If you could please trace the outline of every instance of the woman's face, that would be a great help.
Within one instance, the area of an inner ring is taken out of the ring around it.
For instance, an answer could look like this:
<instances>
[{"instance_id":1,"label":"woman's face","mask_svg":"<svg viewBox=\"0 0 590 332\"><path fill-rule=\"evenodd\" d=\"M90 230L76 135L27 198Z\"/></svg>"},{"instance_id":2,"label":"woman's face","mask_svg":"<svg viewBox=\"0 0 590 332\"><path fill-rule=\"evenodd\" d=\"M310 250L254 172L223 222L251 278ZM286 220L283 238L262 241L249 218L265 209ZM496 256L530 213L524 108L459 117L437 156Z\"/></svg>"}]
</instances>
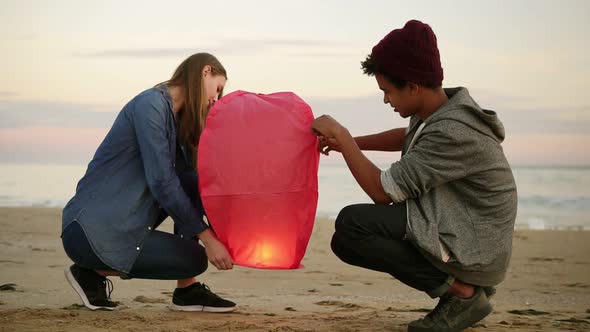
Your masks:
<instances>
[{"instance_id":1,"label":"woman's face","mask_svg":"<svg viewBox=\"0 0 590 332\"><path fill-rule=\"evenodd\" d=\"M206 66L203 71L203 83L205 91L205 98L204 102L210 107L217 101L226 83L226 78L222 75L216 75L212 74L210 66Z\"/></svg>"}]
</instances>

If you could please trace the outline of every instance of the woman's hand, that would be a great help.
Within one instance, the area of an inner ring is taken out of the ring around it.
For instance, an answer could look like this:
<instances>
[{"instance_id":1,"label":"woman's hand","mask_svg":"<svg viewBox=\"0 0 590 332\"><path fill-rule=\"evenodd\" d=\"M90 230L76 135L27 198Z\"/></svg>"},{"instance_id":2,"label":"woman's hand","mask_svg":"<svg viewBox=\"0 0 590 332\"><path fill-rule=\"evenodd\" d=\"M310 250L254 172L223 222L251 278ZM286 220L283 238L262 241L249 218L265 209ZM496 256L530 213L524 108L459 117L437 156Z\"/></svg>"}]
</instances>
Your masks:
<instances>
[{"instance_id":1,"label":"woman's hand","mask_svg":"<svg viewBox=\"0 0 590 332\"><path fill-rule=\"evenodd\" d=\"M205 247L206 253L209 260L217 269L222 270L228 270L233 268L233 262L229 253L223 243L218 240L215 235L210 229L206 229L206 230L199 234L199 238L203 243Z\"/></svg>"}]
</instances>

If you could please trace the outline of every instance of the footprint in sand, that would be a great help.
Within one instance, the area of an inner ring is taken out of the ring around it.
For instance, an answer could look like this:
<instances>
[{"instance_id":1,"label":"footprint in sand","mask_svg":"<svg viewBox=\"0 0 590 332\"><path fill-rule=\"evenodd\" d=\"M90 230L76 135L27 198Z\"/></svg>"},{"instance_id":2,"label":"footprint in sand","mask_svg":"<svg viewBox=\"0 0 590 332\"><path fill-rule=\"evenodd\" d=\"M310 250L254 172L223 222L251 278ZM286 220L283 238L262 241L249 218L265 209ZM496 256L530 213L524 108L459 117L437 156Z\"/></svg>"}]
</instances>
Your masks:
<instances>
[{"instance_id":1,"label":"footprint in sand","mask_svg":"<svg viewBox=\"0 0 590 332\"><path fill-rule=\"evenodd\" d=\"M17 264L24 264L24 262L22 261L6 260L0 260L0 263L4 263Z\"/></svg>"},{"instance_id":2,"label":"footprint in sand","mask_svg":"<svg viewBox=\"0 0 590 332\"><path fill-rule=\"evenodd\" d=\"M510 323L510 325L514 327L517 327L517 329L521 328L534 327L541 327L541 323L533 323L530 321L524 321L516 320ZM540 329L536 329L534 330L538 330Z\"/></svg>"},{"instance_id":3,"label":"footprint in sand","mask_svg":"<svg viewBox=\"0 0 590 332\"><path fill-rule=\"evenodd\" d=\"M173 296L173 292L168 291L164 291L162 292L161 293L161 294L166 295L169 297L172 297Z\"/></svg>"},{"instance_id":4,"label":"footprint in sand","mask_svg":"<svg viewBox=\"0 0 590 332\"><path fill-rule=\"evenodd\" d=\"M291 307L287 307L283 309L286 311L297 311L293 308Z\"/></svg>"},{"instance_id":5,"label":"footprint in sand","mask_svg":"<svg viewBox=\"0 0 590 332\"><path fill-rule=\"evenodd\" d=\"M143 303L161 303L165 304L169 302L164 299L158 298L152 298L141 295L134 298L135 303L136 302Z\"/></svg>"},{"instance_id":6,"label":"footprint in sand","mask_svg":"<svg viewBox=\"0 0 590 332\"><path fill-rule=\"evenodd\" d=\"M341 283L329 283L330 286L345 286Z\"/></svg>"},{"instance_id":7,"label":"footprint in sand","mask_svg":"<svg viewBox=\"0 0 590 332\"><path fill-rule=\"evenodd\" d=\"M538 262L536 261L551 262L562 262L566 259L562 258L550 257L532 257L528 259L530 260L528 261L533 261Z\"/></svg>"},{"instance_id":8,"label":"footprint in sand","mask_svg":"<svg viewBox=\"0 0 590 332\"><path fill-rule=\"evenodd\" d=\"M542 311L540 311L533 309L527 309L523 310L511 310L507 311L508 313L518 315L536 316L541 315L551 315L551 313Z\"/></svg>"},{"instance_id":9,"label":"footprint in sand","mask_svg":"<svg viewBox=\"0 0 590 332\"><path fill-rule=\"evenodd\" d=\"M392 307L388 307L385 311L404 312L415 312L424 313L422 312L428 313L432 311L432 309L425 308L413 309L395 309Z\"/></svg>"},{"instance_id":10,"label":"footprint in sand","mask_svg":"<svg viewBox=\"0 0 590 332\"><path fill-rule=\"evenodd\" d=\"M559 319L555 321L561 322L565 322L577 324L590 324L590 321L584 319L570 318L568 319Z\"/></svg>"},{"instance_id":11,"label":"footprint in sand","mask_svg":"<svg viewBox=\"0 0 590 332\"><path fill-rule=\"evenodd\" d=\"M0 291L17 291L17 285L13 283L10 283L6 284L0 285Z\"/></svg>"},{"instance_id":12,"label":"footprint in sand","mask_svg":"<svg viewBox=\"0 0 590 332\"><path fill-rule=\"evenodd\" d=\"M32 247L31 250L37 252L55 252L56 250L52 248L44 248Z\"/></svg>"},{"instance_id":13,"label":"footprint in sand","mask_svg":"<svg viewBox=\"0 0 590 332\"><path fill-rule=\"evenodd\" d=\"M316 302L313 304L324 306L334 306L345 309L352 309L356 310L364 308L363 307L359 305L351 303L347 303L340 301L336 301L329 300L325 301L322 301Z\"/></svg>"},{"instance_id":14,"label":"footprint in sand","mask_svg":"<svg viewBox=\"0 0 590 332\"><path fill-rule=\"evenodd\" d=\"M590 287L590 285L581 283L571 283L567 284L563 284L563 286L577 288L586 288Z\"/></svg>"},{"instance_id":15,"label":"footprint in sand","mask_svg":"<svg viewBox=\"0 0 590 332\"><path fill-rule=\"evenodd\" d=\"M80 304L75 303L68 306L62 307L63 310L76 310L83 309L87 308L85 306Z\"/></svg>"}]
</instances>

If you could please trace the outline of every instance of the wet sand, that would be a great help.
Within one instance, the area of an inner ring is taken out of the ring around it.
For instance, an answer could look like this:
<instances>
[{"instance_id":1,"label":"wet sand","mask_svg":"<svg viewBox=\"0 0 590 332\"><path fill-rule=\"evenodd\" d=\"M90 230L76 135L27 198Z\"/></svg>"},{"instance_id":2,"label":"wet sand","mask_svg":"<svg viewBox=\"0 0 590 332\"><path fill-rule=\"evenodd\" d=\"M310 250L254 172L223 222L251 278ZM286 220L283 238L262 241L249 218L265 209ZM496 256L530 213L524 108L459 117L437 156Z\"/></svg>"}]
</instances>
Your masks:
<instances>
[{"instance_id":1,"label":"wet sand","mask_svg":"<svg viewBox=\"0 0 590 332\"><path fill-rule=\"evenodd\" d=\"M409 321L419 318L436 305L436 301L402 284L388 275L345 265L331 253L329 242L333 229L333 220L318 219L303 263L306 268L289 271L261 270L239 267L231 271L217 271L212 265L199 279L219 294L238 303L239 311L229 314L189 313L173 312L167 309L175 283L170 281L130 280L111 279L114 284L113 299L122 302L125 308L116 312L92 311L80 306L81 301L64 279L63 270L71 264L62 249L60 240L61 210L44 208L0 208L0 296L0 331L299 331L405 331ZM469 331L520 331L559 330L590 331L590 231L516 231L512 263L507 279L500 285L493 301L494 313ZM166 220L163 230L171 231L171 222Z\"/></svg>"}]
</instances>

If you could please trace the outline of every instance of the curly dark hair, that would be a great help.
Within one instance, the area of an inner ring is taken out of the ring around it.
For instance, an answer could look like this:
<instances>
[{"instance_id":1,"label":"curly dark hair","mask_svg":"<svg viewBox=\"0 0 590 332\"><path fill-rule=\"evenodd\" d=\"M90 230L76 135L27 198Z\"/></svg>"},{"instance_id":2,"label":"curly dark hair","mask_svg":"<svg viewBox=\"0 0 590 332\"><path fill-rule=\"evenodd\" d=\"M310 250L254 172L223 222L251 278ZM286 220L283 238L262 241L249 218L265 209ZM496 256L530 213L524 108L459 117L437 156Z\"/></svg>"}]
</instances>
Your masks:
<instances>
[{"instance_id":1,"label":"curly dark hair","mask_svg":"<svg viewBox=\"0 0 590 332\"><path fill-rule=\"evenodd\" d=\"M386 73L382 70L377 62L373 59L371 55L367 55L366 59L363 61L361 61L361 68L363 71L363 73L369 76L375 76L377 73L383 76L389 81L397 88L401 90L407 85L408 81L392 76Z\"/></svg>"},{"instance_id":2,"label":"curly dark hair","mask_svg":"<svg viewBox=\"0 0 590 332\"><path fill-rule=\"evenodd\" d=\"M363 73L369 76L373 76L379 74L383 76L391 83L397 88L401 90L406 87L409 81L393 76L385 72L374 59L371 55L368 55L364 61L361 61L361 68L363 71ZM427 88L436 89L440 87L440 85L426 85L420 84Z\"/></svg>"}]
</instances>

